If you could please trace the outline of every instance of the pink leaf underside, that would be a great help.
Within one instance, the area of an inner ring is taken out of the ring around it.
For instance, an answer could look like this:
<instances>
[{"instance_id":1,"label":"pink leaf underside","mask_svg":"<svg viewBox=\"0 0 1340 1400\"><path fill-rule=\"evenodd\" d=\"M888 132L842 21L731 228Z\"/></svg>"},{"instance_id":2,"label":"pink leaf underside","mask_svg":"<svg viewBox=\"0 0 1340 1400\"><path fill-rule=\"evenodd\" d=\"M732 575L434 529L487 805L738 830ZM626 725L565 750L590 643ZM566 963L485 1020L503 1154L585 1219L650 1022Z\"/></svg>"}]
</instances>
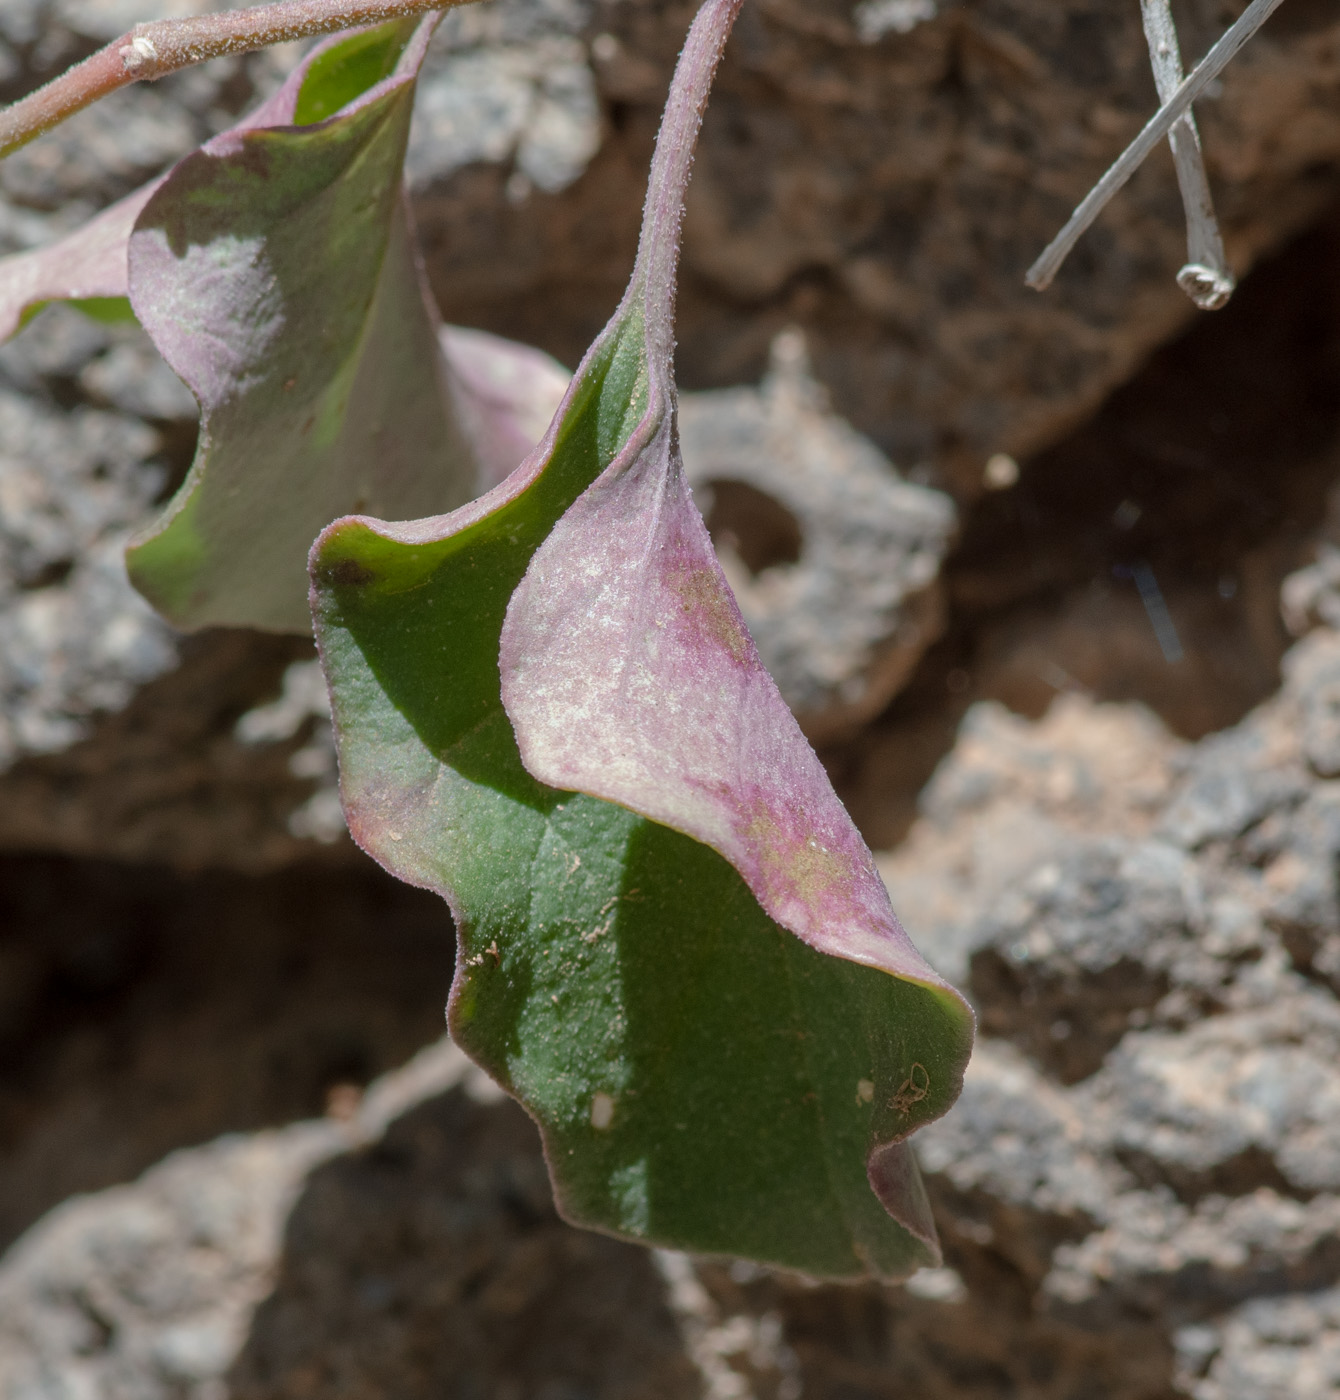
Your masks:
<instances>
[{"instance_id":1,"label":"pink leaf underside","mask_svg":"<svg viewBox=\"0 0 1340 1400\"><path fill-rule=\"evenodd\" d=\"M50 246L0 259L0 340L9 339L20 327L27 313L47 301L127 296L127 243L137 217L161 182L159 178L106 209L88 223Z\"/></svg>"},{"instance_id":2,"label":"pink leaf underside","mask_svg":"<svg viewBox=\"0 0 1340 1400\"><path fill-rule=\"evenodd\" d=\"M464 427L476 451L480 467L479 491L486 491L502 482L544 437L572 378L567 370L544 352L482 331L447 325L441 328L440 338L447 367L449 385Z\"/></svg>"},{"instance_id":3,"label":"pink leaf underside","mask_svg":"<svg viewBox=\"0 0 1340 1400\"><path fill-rule=\"evenodd\" d=\"M50 301L95 298L124 297L129 294L127 256L128 243L141 211L167 178L166 172L96 215L92 220L49 246L0 259L0 340L9 339L20 327L28 310ZM248 129L291 121L297 94L308 65L306 61L267 102L210 143L227 142Z\"/></svg>"},{"instance_id":4,"label":"pink leaf underside","mask_svg":"<svg viewBox=\"0 0 1340 1400\"><path fill-rule=\"evenodd\" d=\"M528 771L547 784L603 797L693 837L718 851L737 869L771 918L819 950L937 987L946 986L915 949L894 914L872 857L757 654L689 490L675 443L672 412L652 412L612 464L566 513L536 553L510 604L501 640L502 695Z\"/></svg>"},{"instance_id":5,"label":"pink leaf underside","mask_svg":"<svg viewBox=\"0 0 1340 1400\"><path fill-rule=\"evenodd\" d=\"M874 1193L889 1214L926 1245L938 1260L942 1259L933 1213L911 1144L906 1140L874 1145L867 1160L867 1178Z\"/></svg>"}]
</instances>

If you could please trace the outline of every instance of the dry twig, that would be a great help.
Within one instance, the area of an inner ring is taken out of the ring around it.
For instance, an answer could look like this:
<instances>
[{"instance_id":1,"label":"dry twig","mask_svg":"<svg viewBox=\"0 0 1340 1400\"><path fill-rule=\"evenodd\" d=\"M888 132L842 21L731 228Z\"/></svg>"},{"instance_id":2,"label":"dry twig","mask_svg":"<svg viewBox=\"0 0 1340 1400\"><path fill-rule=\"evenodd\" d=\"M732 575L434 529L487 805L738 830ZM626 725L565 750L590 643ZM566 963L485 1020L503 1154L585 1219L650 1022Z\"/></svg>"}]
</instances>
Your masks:
<instances>
[{"instance_id":1,"label":"dry twig","mask_svg":"<svg viewBox=\"0 0 1340 1400\"><path fill-rule=\"evenodd\" d=\"M1187 262L1179 272L1176 280L1201 310L1218 309L1227 303L1236 284L1226 259L1194 117L1190 109L1173 124L1168 136L1186 214L1187 226ZM1167 101L1184 79L1180 49L1169 0L1141 0L1143 24L1160 101Z\"/></svg>"},{"instance_id":2,"label":"dry twig","mask_svg":"<svg viewBox=\"0 0 1340 1400\"><path fill-rule=\"evenodd\" d=\"M1068 222L1027 272L1026 283L1038 290L1047 288L1074 245L1158 143L1168 135L1174 125L1279 6L1283 0L1254 0L1177 88L1075 210Z\"/></svg>"}]
</instances>

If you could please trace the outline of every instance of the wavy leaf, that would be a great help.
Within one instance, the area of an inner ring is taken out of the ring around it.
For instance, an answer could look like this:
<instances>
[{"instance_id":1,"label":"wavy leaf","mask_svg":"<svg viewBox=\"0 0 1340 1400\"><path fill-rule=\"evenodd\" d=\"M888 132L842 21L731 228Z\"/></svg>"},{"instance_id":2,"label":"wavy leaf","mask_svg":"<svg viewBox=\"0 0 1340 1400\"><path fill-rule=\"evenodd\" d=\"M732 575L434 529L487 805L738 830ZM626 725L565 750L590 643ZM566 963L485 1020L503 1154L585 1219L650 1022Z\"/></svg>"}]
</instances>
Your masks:
<instances>
[{"instance_id":1,"label":"wavy leaf","mask_svg":"<svg viewBox=\"0 0 1340 1400\"><path fill-rule=\"evenodd\" d=\"M444 394L436 325L412 244L402 173L417 69L433 22L386 25L319 48L268 104L267 123L216 138L177 165L140 213L128 249L131 303L162 354L202 404L200 440L191 473L161 519L133 542L126 559L132 580L157 608L181 627L239 623L279 631L307 630L305 554L316 534L334 516L350 509L420 514L457 505L474 495L479 463ZM374 84L327 116L351 88L349 68Z\"/></svg>"},{"instance_id":2,"label":"wavy leaf","mask_svg":"<svg viewBox=\"0 0 1340 1400\"><path fill-rule=\"evenodd\" d=\"M529 1109L541 1127L559 1206L575 1222L658 1243L754 1257L824 1275L900 1275L937 1258L933 1225L906 1138L955 1099L972 1037L968 1007L917 955L893 915L868 853L759 662L682 481L675 442L671 318L682 198L701 107L739 0L707 0L678 66L653 168L639 258L626 299L583 362L545 439L522 467L485 497L448 515L401 524L351 517L326 529L312 551L313 609L336 722L345 808L355 839L397 875L445 895L461 938L448 1016L456 1039Z\"/></svg>"},{"instance_id":3,"label":"wavy leaf","mask_svg":"<svg viewBox=\"0 0 1340 1400\"><path fill-rule=\"evenodd\" d=\"M248 625L279 631L308 631L306 555L320 528L351 510L410 517L459 505L506 475L535 446L569 379L549 356L484 333L441 326L423 281L403 190L402 167L416 74L437 17L339 35L318 47L272 98L234 128L53 246L0 260L0 336L11 334L48 301L74 298L93 308L126 296L156 344L202 405L201 439L189 478L158 520L139 535L127 556L132 581L177 626Z\"/></svg>"}]
</instances>

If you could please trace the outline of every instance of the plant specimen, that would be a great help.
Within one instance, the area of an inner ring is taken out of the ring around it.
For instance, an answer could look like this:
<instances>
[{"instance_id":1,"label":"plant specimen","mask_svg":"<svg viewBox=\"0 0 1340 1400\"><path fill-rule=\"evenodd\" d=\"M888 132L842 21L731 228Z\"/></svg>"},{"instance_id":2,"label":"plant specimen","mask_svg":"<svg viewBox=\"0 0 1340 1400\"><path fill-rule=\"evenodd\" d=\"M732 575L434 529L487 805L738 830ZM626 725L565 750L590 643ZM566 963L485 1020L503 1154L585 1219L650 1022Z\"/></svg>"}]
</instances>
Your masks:
<instances>
[{"instance_id":1,"label":"plant specimen","mask_svg":"<svg viewBox=\"0 0 1340 1400\"><path fill-rule=\"evenodd\" d=\"M365 24L318 44L278 92L241 122L53 247L0 261L0 330L10 331L53 298L128 306L201 404L200 444L187 482L128 552L131 580L174 623L315 632L331 695L346 816L353 837L396 876L442 893L455 917L459 950L448 1010L452 1034L538 1121L559 1206L572 1221L641 1240L771 1261L816 1275L901 1277L939 1255L909 1136L954 1103L971 1046L971 1010L918 954L895 917L871 856L757 655L685 481L676 432L674 297L684 194L709 85L741 0L705 0L679 59L650 173L641 242L626 295L574 374L538 447L528 425L555 406L553 371L529 348L440 324L423 280L402 174L416 77L442 6L409 0L293 1L137 29L0 116L0 150L9 150L113 88L226 52ZM1278 0L1259 0L1184 82L1163 0L1145 0L1163 107L1136 144L1146 151L1171 131L1192 222L1188 288L1208 306L1231 290L1187 107ZM1031 275L1041 286L1136 157L1124 157Z\"/></svg>"}]
</instances>

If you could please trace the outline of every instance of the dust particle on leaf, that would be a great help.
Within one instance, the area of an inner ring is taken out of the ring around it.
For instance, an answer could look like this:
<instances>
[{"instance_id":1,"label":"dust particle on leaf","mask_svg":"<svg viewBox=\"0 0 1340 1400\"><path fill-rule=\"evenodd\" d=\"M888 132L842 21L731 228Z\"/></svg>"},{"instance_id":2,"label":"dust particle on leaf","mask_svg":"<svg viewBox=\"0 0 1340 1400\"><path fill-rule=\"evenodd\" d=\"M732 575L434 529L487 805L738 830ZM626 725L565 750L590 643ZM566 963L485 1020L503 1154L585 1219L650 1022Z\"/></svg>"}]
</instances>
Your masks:
<instances>
[{"instance_id":1,"label":"dust particle on leaf","mask_svg":"<svg viewBox=\"0 0 1340 1400\"><path fill-rule=\"evenodd\" d=\"M597 1092L593 1097L590 1112L590 1119L593 1127L599 1131L608 1130L613 1121L615 1106L614 1099L608 1094L604 1092Z\"/></svg>"}]
</instances>

